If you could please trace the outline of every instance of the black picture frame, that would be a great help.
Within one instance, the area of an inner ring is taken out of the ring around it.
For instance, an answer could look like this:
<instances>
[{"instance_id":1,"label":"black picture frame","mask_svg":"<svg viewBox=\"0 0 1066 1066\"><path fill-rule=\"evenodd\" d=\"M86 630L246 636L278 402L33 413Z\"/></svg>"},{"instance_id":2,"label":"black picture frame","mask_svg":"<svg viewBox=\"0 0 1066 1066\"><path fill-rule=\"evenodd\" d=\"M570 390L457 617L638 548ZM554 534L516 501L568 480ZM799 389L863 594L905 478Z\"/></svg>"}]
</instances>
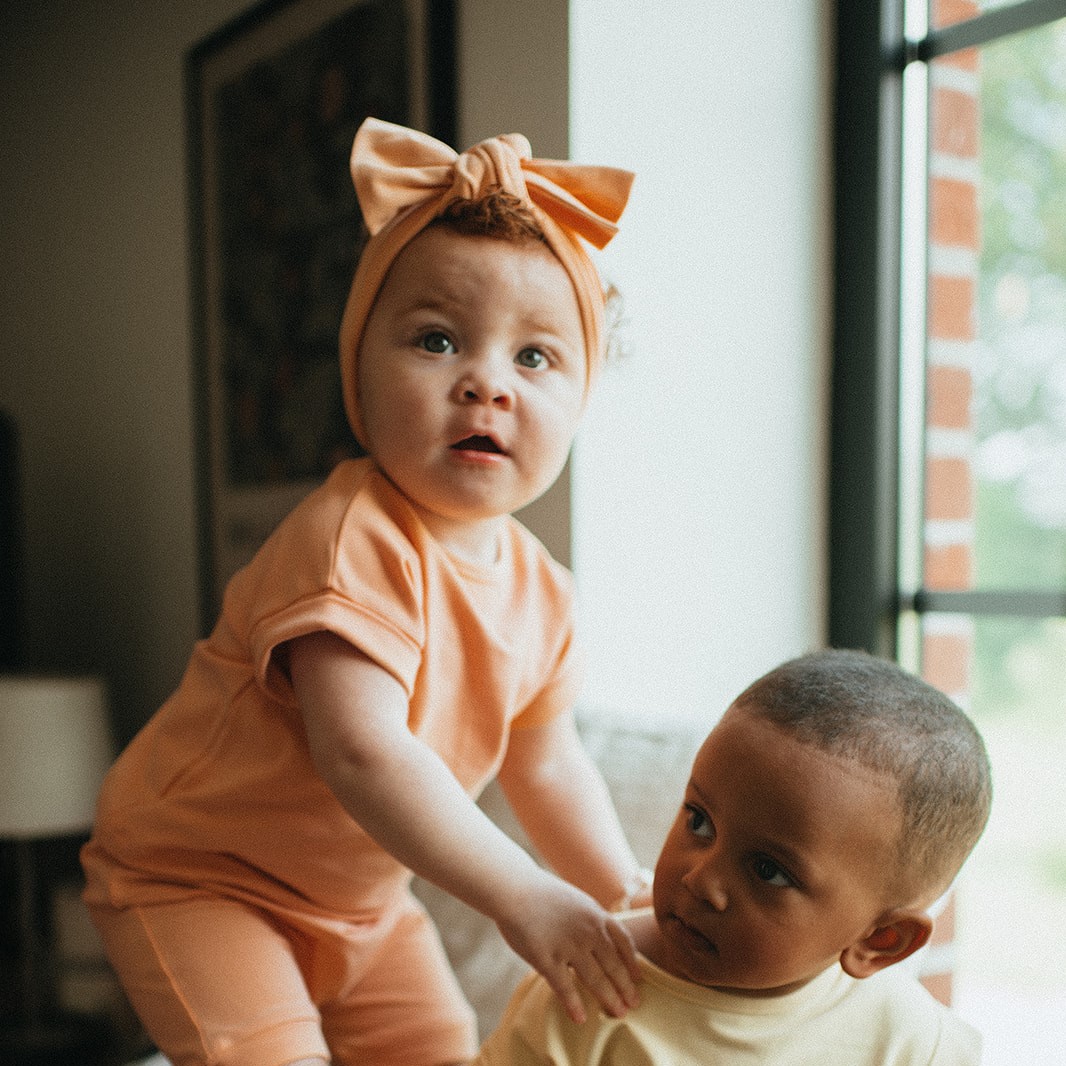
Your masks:
<instances>
[{"instance_id":1,"label":"black picture frame","mask_svg":"<svg viewBox=\"0 0 1066 1066\"><path fill-rule=\"evenodd\" d=\"M360 452L344 417L337 356L337 331L364 233L347 165L358 124L368 115L420 129L454 145L456 106L454 0L266 0L193 47L185 57L193 311L202 627L206 633L215 622L228 578L250 559L278 522L341 459Z\"/></svg>"}]
</instances>

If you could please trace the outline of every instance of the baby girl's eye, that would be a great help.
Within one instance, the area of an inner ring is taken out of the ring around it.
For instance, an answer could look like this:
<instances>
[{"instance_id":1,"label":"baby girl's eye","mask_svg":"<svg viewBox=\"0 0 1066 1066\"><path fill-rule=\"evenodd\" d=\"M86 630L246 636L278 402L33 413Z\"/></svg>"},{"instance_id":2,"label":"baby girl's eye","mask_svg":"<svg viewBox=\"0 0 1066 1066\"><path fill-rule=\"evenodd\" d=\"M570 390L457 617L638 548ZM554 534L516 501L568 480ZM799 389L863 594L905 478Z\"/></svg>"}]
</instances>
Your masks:
<instances>
[{"instance_id":1,"label":"baby girl's eye","mask_svg":"<svg viewBox=\"0 0 1066 1066\"><path fill-rule=\"evenodd\" d=\"M700 837L713 838L715 834L713 826L706 814L697 807L689 805L685 807L687 812L687 827L692 834Z\"/></svg>"},{"instance_id":2,"label":"baby girl's eye","mask_svg":"<svg viewBox=\"0 0 1066 1066\"><path fill-rule=\"evenodd\" d=\"M442 332L438 331L431 331L422 336L420 340L420 344L425 350L434 354L444 354L454 349L450 338Z\"/></svg>"},{"instance_id":3,"label":"baby girl's eye","mask_svg":"<svg viewBox=\"0 0 1066 1066\"><path fill-rule=\"evenodd\" d=\"M754 861L753 868L756 875L763 882L775 887L789 887L794 883L787 873L783 870L781 866L772 859L766 856L757 856Z\"/></svg>"},{"instance_id":4,"label":"baby girl's eye","mask_svg":"<svg viewBox=\"0 0 1066 1066\"><path fill-rule=\"evenodd\" d=\"M547 366L547 359L543 353L536 349L528 348L519 352L515 361L521 366L532 369L540 369Z\"/></svg>"}]
</instances>

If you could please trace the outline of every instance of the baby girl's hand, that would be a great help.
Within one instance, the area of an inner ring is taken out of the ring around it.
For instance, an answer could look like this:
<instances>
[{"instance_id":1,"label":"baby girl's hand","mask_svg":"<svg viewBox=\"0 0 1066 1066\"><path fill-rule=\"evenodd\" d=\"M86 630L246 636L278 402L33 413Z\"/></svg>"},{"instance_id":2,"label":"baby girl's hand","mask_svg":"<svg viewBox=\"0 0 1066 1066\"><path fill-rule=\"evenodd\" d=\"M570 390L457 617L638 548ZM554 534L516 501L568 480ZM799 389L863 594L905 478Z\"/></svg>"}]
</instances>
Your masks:
<instances>
[{"instance_id":1,"label":"baby girl's hand","mask_svg":"<svg viewBox=\"0 0 1066 1066\"><path fill-rule=\"evenodd\" d=\"M507 943L547 980L574 1022L583 1023L587 1016L577 983L585 987L604 1011L614 1017L621 1017L640 1002L636 986L640 978L635 949L628 932L590 897L578 889L546 873L515 904L507 916L496 920Z\"/></svg>"},{"instance_id":2,"label":"baby girl's hand","mask_svg":"<svg viewBox=\"0 0 1066 1066\"><path fill-rule=\"evenodd\" d=\"M623 894L609 907L609 911L616 912L646 908L653 905L653 892L654 874L649 870L641 868L632 875L627 882Z\"/></svg>"}]
</instances>

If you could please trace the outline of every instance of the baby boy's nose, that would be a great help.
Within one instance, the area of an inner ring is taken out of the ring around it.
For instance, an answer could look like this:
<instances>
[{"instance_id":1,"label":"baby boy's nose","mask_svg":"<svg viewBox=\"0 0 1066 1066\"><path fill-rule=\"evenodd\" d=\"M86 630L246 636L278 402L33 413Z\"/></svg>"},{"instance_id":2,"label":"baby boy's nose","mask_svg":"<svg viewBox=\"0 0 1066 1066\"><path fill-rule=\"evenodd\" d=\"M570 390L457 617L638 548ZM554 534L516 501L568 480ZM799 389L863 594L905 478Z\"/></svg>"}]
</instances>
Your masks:
<instances>
[{"instance_id":1,"label":"baby boy's nose","mask_svg":"<svg viewBox=\"0 0 1066 1066\"><path fill-rule=\"evenodd\" d=\"M714 853L708 853L691 869L684 879L685 885L695 897L717 911L724 911L728 904L728 895L720 868L720 861Z\"/></svg>"}]
</instances>

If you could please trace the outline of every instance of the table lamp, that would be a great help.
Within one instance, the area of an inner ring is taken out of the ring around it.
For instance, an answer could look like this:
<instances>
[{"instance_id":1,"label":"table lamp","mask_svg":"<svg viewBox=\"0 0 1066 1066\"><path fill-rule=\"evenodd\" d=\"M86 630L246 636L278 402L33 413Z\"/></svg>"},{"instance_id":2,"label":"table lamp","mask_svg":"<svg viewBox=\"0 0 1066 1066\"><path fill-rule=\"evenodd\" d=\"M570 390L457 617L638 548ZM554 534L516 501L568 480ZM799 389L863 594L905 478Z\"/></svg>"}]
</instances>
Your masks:
<instances>
[{"instance_id":1,"label":"table lamp","mask_svg":"<svg viewBox=\"0 0 1066 1066\"><path fill-rule=\"evenodd\" d=\"M77 835L91 829L97 793L112 756L105 685L99 678L20 675L0 675L0 840L10 842L15 863L20 968L17 986L21 1012L0 1031L0 1055L16 1054L16 1062L59 1062L74 1038L70 1026L63 1025L54 1013L54 978L37 923L37 875L33 842L45 838Z\"/></svg>"}]
</instances>

